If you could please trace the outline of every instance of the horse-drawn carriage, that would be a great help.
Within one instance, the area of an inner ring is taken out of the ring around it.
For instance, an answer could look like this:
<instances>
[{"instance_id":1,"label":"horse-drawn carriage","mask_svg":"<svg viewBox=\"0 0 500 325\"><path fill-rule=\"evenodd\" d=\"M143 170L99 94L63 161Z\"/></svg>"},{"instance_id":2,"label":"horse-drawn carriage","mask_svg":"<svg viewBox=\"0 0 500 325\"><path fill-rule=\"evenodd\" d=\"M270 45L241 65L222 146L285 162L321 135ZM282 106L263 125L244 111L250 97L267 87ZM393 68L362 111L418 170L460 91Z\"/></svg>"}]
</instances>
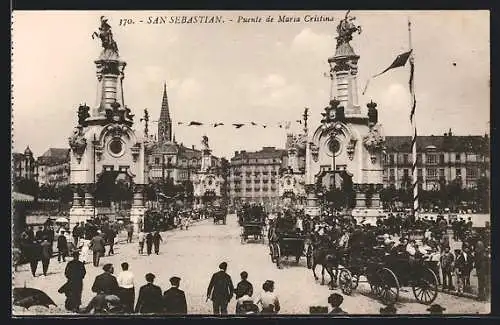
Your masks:
<instances>
[{"instance_id":1,"label":"horse-drawn carriage","mask_svg":"<svg viewBox=\"0 0 500 325\"><path fill-rule=\"evenodd\" d=\"M226 222L227 214L227 210L223 207L221 206L216 206L211 209L211 212L213 219L214 224L219 224L221 221L225 226Z\"/></svg>"},{"instance_id":2,"label":"horse-drawn carriage","mask_svg":"<svg viewBox=\"0 0 500 325\"><path fill-rule=\"evenodd\" d=\"M306 255L307 263L309 267L311 256L308 254L304 254L307 237L305 233L296 227L296 218L291 215L283 217L279 217L273 221L270 225L268 233L271 261L276 264L279 269L281 267L282 257L295 257L296 263L299 263L301 257Z\"/></svg>"},{"instance_id":3,"label":"horse-drawn carriage","mask_svg":"<svg viewBox=\"0 0 500 325\"><path fill-rule=\"evenodd\" d=\"M251 236L255 240L259 240L264 244L264 234L265 220L266 216L263 207L259 206L253 206L251 207L244 207L238 216L239 223L242 228L241 235L241 244L245 243Z\"/></svg>"},{"instance_id":4,"label":"horse-drawn carriage","mask_svg":"<svg viewBox=\"0 0 500 325\"><path fill-rule=\"evenodd\" d=\"M398 300L401 287L411 287L415 297L420 303L427 304L431 304L436 299L438 291L438 281L435 273L424 259L412 257L407 254L386 253L384 248L374 248L370 250L363 250L356 253L352 252L347 260L346 266L339 271L339 284L344 294L351 294L353 289L356 289L360 281L360 276L365 276L373 294L377 296L383 303L388 304L394 303Z\"/></svg>"}]
</instances>

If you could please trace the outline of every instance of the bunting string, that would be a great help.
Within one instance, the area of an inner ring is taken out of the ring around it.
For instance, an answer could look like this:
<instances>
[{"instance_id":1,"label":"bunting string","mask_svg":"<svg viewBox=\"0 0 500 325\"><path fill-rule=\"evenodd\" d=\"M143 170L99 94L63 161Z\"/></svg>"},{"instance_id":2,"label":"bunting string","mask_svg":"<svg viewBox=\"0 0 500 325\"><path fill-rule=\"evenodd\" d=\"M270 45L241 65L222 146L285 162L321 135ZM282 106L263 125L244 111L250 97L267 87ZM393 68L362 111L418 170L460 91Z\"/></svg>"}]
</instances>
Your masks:
<instances>
[{"instance_id":1,"label":"bunting string","mask_svg":"<svg viewBox=\"0 0 500 325\"><path fill-rule=\"evenodd\" d=\"M225 122L219 121L215 122L197 121L180 121L176 122L176 125L182 127L209 127L213 128L224 127L230 127L236 129L240 129L244 127L261 128L279 128L287 130L291 128L293 124L298 125L302 125L304 121L300 120L293 121L283 121L267 123L260 123L252 121L248 122ZM157 119L156 121L151 121L158 123Z\"/></svg>"}]
</instances>

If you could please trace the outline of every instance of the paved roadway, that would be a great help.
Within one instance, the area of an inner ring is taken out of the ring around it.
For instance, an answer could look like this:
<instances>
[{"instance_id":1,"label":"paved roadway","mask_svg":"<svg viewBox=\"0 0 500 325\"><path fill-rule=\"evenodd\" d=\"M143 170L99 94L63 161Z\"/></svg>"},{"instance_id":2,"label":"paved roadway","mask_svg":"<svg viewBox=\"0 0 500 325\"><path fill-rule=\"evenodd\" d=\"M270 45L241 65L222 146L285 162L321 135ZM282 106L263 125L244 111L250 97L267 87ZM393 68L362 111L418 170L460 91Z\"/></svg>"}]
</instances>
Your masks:
<instances>
[{"instance_id":1,"label":"paved roadway","mask_svg":"<svg viewBox=\"0 0 500 325\"><path fill-rule=\"evenodd\" d=\"M282 306L281 314L309 314L309 306L327 306L327 298L332 292L327 285L322 285L313 278L312 271L306 268L305 256L297 266L294 261L286 262L281 270L271 263L267 244L255 243L240 244L240 232L235 215L228 215L227 225L214 225L211 219L197 222L188 230L176 230L163 233L164 242L160 249L160 255L139 256L137 252L137 240L131 244L122 243L115 246L115 255L101 259L101 266L107 263L114 263L116 273L120 271L120 263L127 261L136 276L136 295L140 286L145 284L144 275L150 271L157 276L155 283L165 290L169 287L169 277L176 275L181 277L181 289L186 292L189 314L211 314L211 302L206 302L206 289L212 273L218 271L218 264L225 260L228 264L228 272L231 276L235 285L239 280L239 273L244 270L249 273L249 280L253 283L255 295L260 294L262 283L267 279L274 280L277 292ZM36 314L53 314L68 313L63 309L65 296L57 293L57 289L65 282L63 272L65 264L52 259L47 278L43 276L32 277L29 270L29 265L20 266L18 271L14 275L14 287L24 286L42 289L51 296L58 306L48 310L43 307L32 307L28 312L19 307L14 307L13 315ZM350 314L378 314L381 304L370 295L369 284L361 283L351 296L345 296L342 308ZM473 314L490 312L490 303L480 302L466 298L439 293L436 302L447 308L445 313L462 313ZM419 314L426 314L427 307L416 302L410 289L400 293L401 297L397 305L398 313ZM83 301L86 305L93 295L90 289L96 275L102 272L101 267L97 268L87 264L87 275L84 281ZM233 299L229 305L229 311L234 313L235 303ZM37 274L41 275L41 262ZM321 271L318 265L317 274Z\"/></svg>"}]
</instances>

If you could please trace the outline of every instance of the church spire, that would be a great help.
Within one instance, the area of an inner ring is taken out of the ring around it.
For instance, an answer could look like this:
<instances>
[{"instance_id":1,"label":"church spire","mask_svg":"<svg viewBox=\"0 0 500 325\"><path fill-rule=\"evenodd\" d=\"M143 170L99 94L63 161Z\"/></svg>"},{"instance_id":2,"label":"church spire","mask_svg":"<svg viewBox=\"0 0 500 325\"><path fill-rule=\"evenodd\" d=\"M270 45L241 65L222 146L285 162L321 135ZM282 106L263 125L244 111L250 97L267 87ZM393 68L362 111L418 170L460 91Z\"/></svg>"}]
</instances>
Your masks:
<instances>
[{"instance_id":1,"label":"church spire","mask_svg":"<svg viewBox=\"0 0 500 325\"><path fill-rule=\"evenodd\" d=\"M160 117L160 120L164 119L167 120L167 119L170 120L170 116L169 109L167 91L166 87L166 83L165 81L164 86L162 102Z\"/></svg>"},{"instance_id":2,"label":"church spire","mask_svg":"<svg viewBox=\"0 0 500 325\"><path fill-rule=\"evenodd\" d=\"M158 126L158 140L161 142L172 141L172 122L170 116L168 100L167 92L166 87L166 81L164 84L162 103L161 109Z\"/></svg>"}]
</instances>

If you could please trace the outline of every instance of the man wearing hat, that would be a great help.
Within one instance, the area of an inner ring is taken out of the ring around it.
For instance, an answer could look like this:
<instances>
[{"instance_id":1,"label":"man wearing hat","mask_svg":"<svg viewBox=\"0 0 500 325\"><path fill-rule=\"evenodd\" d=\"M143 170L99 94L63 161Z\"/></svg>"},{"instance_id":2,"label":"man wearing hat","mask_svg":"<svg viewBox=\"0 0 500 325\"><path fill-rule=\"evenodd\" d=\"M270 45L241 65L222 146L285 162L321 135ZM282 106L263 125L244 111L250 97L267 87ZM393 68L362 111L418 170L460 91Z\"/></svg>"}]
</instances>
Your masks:
<instances>
[{"instance_id":1,"label":"man wearing hat","mask_svg":"<svg viewBox=\"0 0 500 325\"><path fill-rule=\"evenodd\" d=\"M162 307L163 302L162 291L160 287L153 284L155 277L155 275L151 273L147 273L145 277L147 284L142 286L139 291L138 300L135 309L135 313L149 313L158 314L162 312Z\"/></svg>"},{"instance_id":2,"label":"man wearing hat","mask_svg":"<svg viewBox=\"0 0 500 325\"><path fill-rule=\"evenodd\" d=\"M339 294L335 293L332 293L328 298L328 302L332 307L330 314L335 314L339 315L348 314L340 308L341 303L342 305L343 300L343 296Z\"/></svg>"},{"instance_id":3,"label":"man wearing hat","mask_svg":"<svg viewBox=\"0 0 500 325\"><path fill-rule=\"evenodd\" d=\"M63 290L66 296L65 308L68 310L78 310L81 304L81 300L83 285L83 279L86 274L86 270L83 262L79 261L79 252L74 250L73 255L73 260L69 262L66 266L65 271L65 275L67 279L67 283L62 287L66 287L66 290Z\"/></svg>"},{"instance_id":4,"label":"man wearing hat","mask_svg":"<svg viewBox=\"0 0 500 325\"><path fill-rule=\"evenodd\" d=\"M426 310L430 312L430 314L443 314L443 310L444 311L447 309L438 304L433 304Z\"/></svg>"},{"instance_id":5,"label":"man wearing hat","mask_svg":"<svg viewBox=\"0 0 500 325\"><path fill-rule=\"evenodd\" d=\"M227 314L227 306L229 302L232 298L234 293L234 288L232 280L230 276L226 273L227 267L227 262L222 262L219 266L219 271L213 274L211 280L207 289L207 302L210 298L213 303L213 313L216 315L223 314Z\"/></svg>"},{"instance_id":6,"label":"man wearing hat","mask_svg":"<svg viewBox=\"0 0 500 325\"><path fill-rule=\"evenodd\" d=\"M119 286L117 280L113 274L114 270L113 265L108 263L103 266L103 273L97 276L96 277L94 283L92 287L92 292L98 293L102 291L107 295L119 295Z\"/></svg>"},{"instance_id":7,"label":"man wearing hat","mask_svg":"<svg viewBox=\"0 0 500 325\"><path fill-rule=\"evenodd\" d=\"M104 253L105 249L105 242L102 236L100 231L98 231L96 235L92 238L89 245L93 253L93 265L98 268L101 255L102 254Z\"/></svg>"},{"instance_id":8,"label":"man wearing hat","mask_svg":"<svg viewBox=\"0 0 500 325\"><path fill-rule=\"evenodd\" d=\"M184 291L179 289L180 282L180 278L176 276L170 278L171 288L164 292L163 296L164 310L165 314L187 314L187 306L186 299Z\"/></svg>"},{"instance_id":9,"label":"man wearing hat","mask_svg":"<svg viewBox=\"0 0 500 325\"><path fill-rule=\"evenodd\" d=\"M61 230L60 234L58 237L57 241L58 257L58 262L65 262L65 259L68 254L68 245L67 240L65 236L65 231L63 230Z\"/></svg>"}]
</instances>

